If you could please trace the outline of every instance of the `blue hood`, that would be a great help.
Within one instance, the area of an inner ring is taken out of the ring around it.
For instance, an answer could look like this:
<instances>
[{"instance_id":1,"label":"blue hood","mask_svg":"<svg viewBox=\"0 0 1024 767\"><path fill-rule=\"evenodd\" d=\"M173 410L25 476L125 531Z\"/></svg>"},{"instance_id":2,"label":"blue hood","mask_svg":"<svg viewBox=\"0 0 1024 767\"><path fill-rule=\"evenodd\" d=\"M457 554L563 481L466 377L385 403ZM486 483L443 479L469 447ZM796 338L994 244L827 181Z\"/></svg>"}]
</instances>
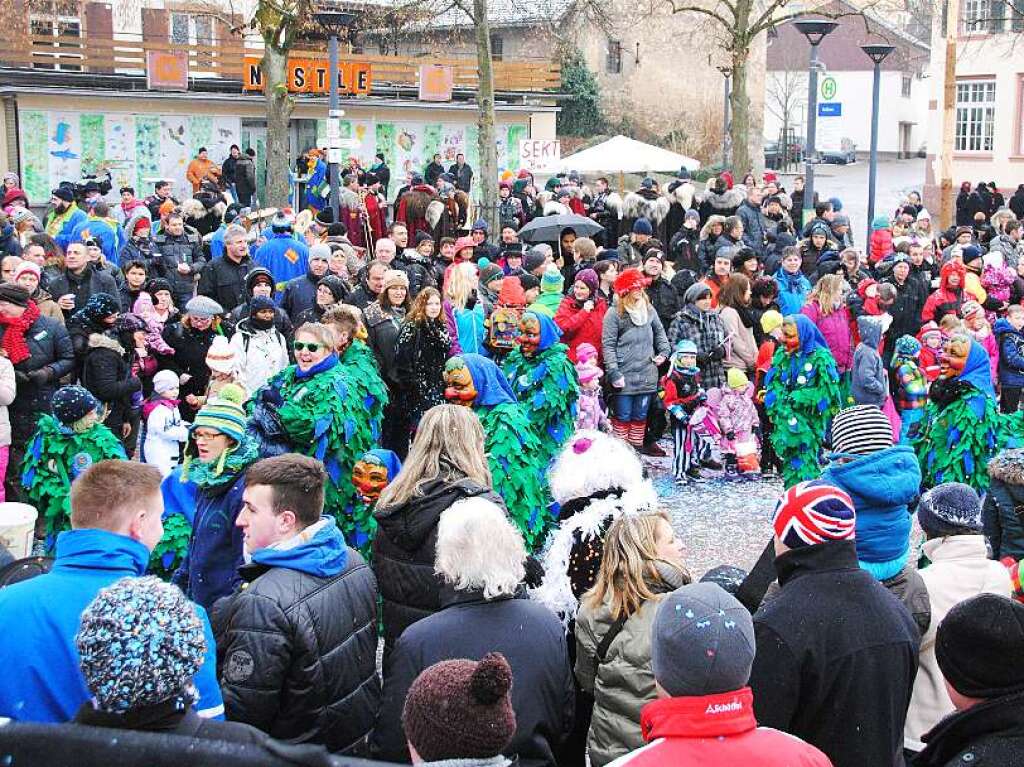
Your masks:
<instances>
[{"instance_id":1,"label":"blue hood","mask_svg":"<svg viewBox=\"0 0 1024 767\"><path fill-rule=\"evenodd\" d=\"M461 355L470 372L478 395L474 401L474 406L484 406L489 407L505 403L517 403L516 397L507 379L498 366L491 360L478 354L469 353Z\"/></svg>"},{"instance_id":2,"label":"blue hood","mask_svg":"<svg viewBox=\"0 0 1024 767\"><path fill-rule=\"evenodd\" d=\"M899 445L851 460L844 464L832 464L823 471L821 480L836 485L852 497L856 512L856 542L857 554L862 566L880 580L893 576L903 568L907 560L912 522L908 507L918 495L921 481L920 467L912 447L904 445Z\"/></svg>"},{"instance_id":3,"label":"blue hood","mask_svg":"<svg viewBox=\"0 0 1024 767\"><path fill-rule=\"evenodd\" d=\"M309 540L287 550L268 548L252 552L252 561L268 567L281 567L305 573L318 577L333 577L342 571L346 565L348 551L346 543L333 518L327 516L320 518L327 523Z\"/></svg>"},{"instance_id":4,"label":"blue hood","mask_svg":"<svg viewBox=\"0 0 1024 767\"><path fill-rule=\"evenodd\" d=\"M538 352L546 350L559 341L562 332L554 322L552 318L539 312L527 311L522 316L529 315L535 317L539 320L540 334L540 341L538 345Z\"/></svg>"},{"instance_id":5,"label":"blue hood","mask_svg":"<svg viewBox=\"0 0 1024 767\"><path fill-rule=\"evenodd\" d=\"M1024 335L1013 327L1006 318L998 318L992 329L994 334L998 336L1008 333L1015 333Z\"/></svg>"},{"instance_id":6,"label":"blue hood","mask_svg":"<svg viewBox=\"0 0 1024 767\"><path fill-rule=\"evenodd\" d=\"M385 449L378 448L367 451L367 453L378 458L385 467L387 471L388 482L393 481L400 471L402 466L400 458L393 451Z\"/></svg>"},{"instance_id":7,"label":"blue hood","mask_svg":"<svg viewBox=\"0 0 1024 767\"><path fill-rule=\"evenodd\" d=\"M79 529L60 532L56 542L56 567L86 568L100 570L132 570L137 577L145 574L150 556L149 550L140 542L119 534L99 529Z\"/></svg>"},{"instance_id":8,"label":"blue hood","mask_svg":"<svg viewBox=\"0 0 1024 767\"><path fill-rule=\"evenodd\" d=\"M792 321L796 324L800 345L798 356L802 358L812 353L819 348L829 351L827 343L821 332L810 318L802 314L794 314L786 318L787 322Z\"/></svg>"},{"instance_id":9,"label":"blue hood","mask_svg":"<svg viewBox=\"0 0 1024 767\"><path fill-rule=\"evenodd\" d=\"M990 363L988 354L980 344L972 340L968 357L964 369L956 379L973 384L977 389L991 397L995 397L995 393L992 380Z\"/></svg>"},{"instance_id":10,"label":"blue hood","mask_svg":"<svg viewBox=\"0 0 1024 767\"><path fill-rule=\"evenodd\" d=\"M878 352L882 334L882 324L880 319L876 317L868 315L863 315L857 319L857 324L858 330L862 343Z\"/></svg>"}]
</instances>

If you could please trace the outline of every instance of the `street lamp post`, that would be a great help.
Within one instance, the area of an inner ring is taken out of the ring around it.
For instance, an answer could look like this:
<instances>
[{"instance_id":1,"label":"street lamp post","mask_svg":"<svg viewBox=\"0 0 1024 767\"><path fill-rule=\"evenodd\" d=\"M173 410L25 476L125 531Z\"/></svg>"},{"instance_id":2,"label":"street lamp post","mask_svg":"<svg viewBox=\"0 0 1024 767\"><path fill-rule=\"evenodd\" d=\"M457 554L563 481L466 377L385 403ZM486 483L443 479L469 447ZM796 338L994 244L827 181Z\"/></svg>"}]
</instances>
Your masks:
<instances>
[{"instance_id":1,"label":"street lamp post","mask_svg":"<svg viewBox=\"0 0 1024 767\"><path fill-rule=\"evenodd\" d=\"M805 154L805 181L801 225L813 216L814 202L814 165L817 161L815 144L817 100L818 66L818 47L822 40L838 26L837 22L818 19L801 19L793 22L798 31L806 37L810 45L809 79L808 86L807 132Z\"/></svg>"},{"instance_id":2,"label":"street lamp post","mask_svg":"<svg viewBox=\"0 0 1024 767\"><path fill-rule=\"evenodd\" d=\"M327 125L329 182L330 194L329 198L333 221L337 222L340 217L340 192L339 165L341 161L340 128L340 119L344 113L340 108L340 101L338 84L339 62L339 37L347 31L355 17L350 13L330 11L321 11L314 14L316 22L328 33L329 77L329 112Z\"/></svg>"},{"instance_id":3,"label":"street lamp post","mask_svg":"<svg viewBox=\"0 0 1024 767\"><path fill-rule=\"evenodd\" d=\"M732 68L727 66L721 66L717 68L723 75L724 81L723 122L722 168L724 172L728 167L728 153L730 138L729 124L730 80L732 72Z\"/></svg>"},{"instance_id":4,"label":"street lamp post","mask_svg":"<svg viewBox=\"0 0 1024 767\"><path fill-rule=\"evenodd\" d=\"M869 243L871 235L871 224L874 217L877 174L877 155L880 88L880 66L883 60L894 51L895 46L884 44L867 44L861 46L862 51L873 61L873 96L872 105L868 200L867 217L867 232L865 243Z\"/></svg>"}]
</instances>

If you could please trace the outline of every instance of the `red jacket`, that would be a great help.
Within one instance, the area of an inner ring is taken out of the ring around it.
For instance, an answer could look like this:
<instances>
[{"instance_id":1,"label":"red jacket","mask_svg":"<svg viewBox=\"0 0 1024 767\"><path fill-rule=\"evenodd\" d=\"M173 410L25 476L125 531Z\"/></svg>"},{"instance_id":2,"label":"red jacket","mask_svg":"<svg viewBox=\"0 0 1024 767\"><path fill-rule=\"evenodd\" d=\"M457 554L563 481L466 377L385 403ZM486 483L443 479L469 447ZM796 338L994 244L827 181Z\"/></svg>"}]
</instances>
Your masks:
<instances>
[{"instance_id":1,"label":"red jacket","mask_svg":"<svg viewBox=\"0 0 1024 767\"><path fill-rule=\"evenodd\" d=\"M886 228L876 230L872 232L869 243L869 260L872 265L876 265L886 256L893 252L893 238L891 229Z\"/></svg>"},{"instance_id":2,"label":"red jacket","mask_svg":"<svg viewBox=\"0 0 1024 767\"><path fill-rule=\"evenodd\" d=\"M601 365L602 347L601 339L603 320L608 308L606 301L602 298L596 299L594 307L590 312L584 312L573 296L567 296L562 299L554 317L554 322L563 332L560 341L569 347L568 356L571 362L576 363L576 347L582 343L591 343L598 352L598 364Z\"/></svg>"},{"instance_id":3,"label":"red jacket","mask_svg":"<svg viewBox=\"0 0 1024 767\"><path fill-rule=\"evenodd\" d=\"M769 728L758 727L753 712L753 696L749 686L733 692L697 697L664 698L646 704L641 711L641 730L648 745L614 761L607 767L748 767L832 767L829 758L816 748L791 735Z\"/></svg>"}]
</instances>

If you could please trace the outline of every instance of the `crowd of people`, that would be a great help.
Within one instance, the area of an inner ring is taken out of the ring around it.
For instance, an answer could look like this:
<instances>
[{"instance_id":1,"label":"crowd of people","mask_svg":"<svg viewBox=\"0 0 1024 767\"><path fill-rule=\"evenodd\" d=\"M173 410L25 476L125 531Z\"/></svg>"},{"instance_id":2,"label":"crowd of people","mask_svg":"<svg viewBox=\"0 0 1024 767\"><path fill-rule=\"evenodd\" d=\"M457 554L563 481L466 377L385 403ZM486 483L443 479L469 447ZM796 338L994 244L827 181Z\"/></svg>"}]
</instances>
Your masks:
<instances>
[{"instance_id":1,"label":"crowd of people","mask_svg":"<svg viewBox=\"0 0 1024 767\"><path fill-rule=\"evenodd\" d=\"M307 152L305 209L250 209L237 189L246 161L233 147L230 170L199 154L188 171L194 194L180 203L165 181L143 200L133 190L61 184L38 219L14 174L5 174L0 232L0 466L4 499L35 507L34 578L0 587L0 651L14 659L0 691L0 717L165 733L270 748L290 744L297 760L328 752L392 761L463 766L705 763L782 765L1021 764L1023 675L1012 658L1024 640L1024 593L1016 564L1024 555L1024 526L1017 510L1024 495L1024 263L1020 248L1024 187L1008 203L970 193L971 223L936 232L916 192L872 224L871 240L857 248L840 199L803 201L803 184L722 174L699 192L684 170L663 188L650 177L625 196L568 172L538 186L526 171L501 180L495 233L472 212L472 170L460 156L447 172L437 156L389 199L387 165L347 166L337 217L326 200L322 152ZM660 504L642 457L668 458L677 483L782 479L769 542L749 572L726 562L694 578L680 532ZM551 242L523 242L519 232L531 221L560 212L581 217Z\"/></svg>"}]
</instances>

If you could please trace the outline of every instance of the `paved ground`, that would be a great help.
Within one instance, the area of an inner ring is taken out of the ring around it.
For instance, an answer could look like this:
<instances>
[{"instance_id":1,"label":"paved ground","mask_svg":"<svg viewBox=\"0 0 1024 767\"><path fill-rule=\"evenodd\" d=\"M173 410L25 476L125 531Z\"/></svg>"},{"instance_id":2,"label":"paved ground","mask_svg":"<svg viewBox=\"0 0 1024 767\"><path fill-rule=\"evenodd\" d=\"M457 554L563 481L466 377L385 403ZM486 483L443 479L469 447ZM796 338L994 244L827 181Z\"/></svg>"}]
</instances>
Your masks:
<instances>
[{"instance_id":1,"label":"paved ground","mask_svg":"<svg viewBox=\"0 0 1024 767\"><path fill-rule=\"evenodd\" d=\"M820 197L838 197L843 203L843 212L850 216L855 243L860 247L864 243L867 227L867 196L869 165L868 161L859 161L850 165L817 165L815 171L815 187ZM925 173L925 159L911 159L907 160L889 160L879 162L876 190L876 213L892 213L908 191L922 191ZM784 174L785 186L791 190L793 174ZM931 211L934 216L938 211Z\"/></svg>"}]
</instances>

